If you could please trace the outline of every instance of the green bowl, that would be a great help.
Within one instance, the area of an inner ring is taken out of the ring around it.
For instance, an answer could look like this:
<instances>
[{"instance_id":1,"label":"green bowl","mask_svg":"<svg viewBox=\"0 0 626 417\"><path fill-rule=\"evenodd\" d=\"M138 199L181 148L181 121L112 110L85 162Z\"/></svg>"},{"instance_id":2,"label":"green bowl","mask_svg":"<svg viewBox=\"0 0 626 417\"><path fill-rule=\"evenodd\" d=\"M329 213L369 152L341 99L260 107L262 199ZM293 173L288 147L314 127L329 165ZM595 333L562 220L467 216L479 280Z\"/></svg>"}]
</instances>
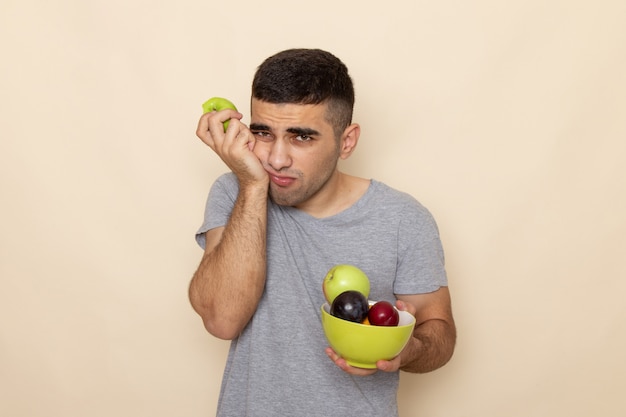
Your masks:
<instances>
[{"instance_id":1,"label":"green bowl","mask_svg":"<svg viewBox=\"0 0 626 417\"><path fill-rule=\"evenodd\" d=\"M398 326L382 326L366 325L345 320L332 316L329 312L330 308L327 302L321 306L321 321L325 335L331 347L352 366L371 369L376 367L377 360L389 360L397 356L405 346L411 337L415 324L415 319L409 312L399 310L400 318ZM370 305L375 302L370 301Z\"/></svg>"}]
</instances>

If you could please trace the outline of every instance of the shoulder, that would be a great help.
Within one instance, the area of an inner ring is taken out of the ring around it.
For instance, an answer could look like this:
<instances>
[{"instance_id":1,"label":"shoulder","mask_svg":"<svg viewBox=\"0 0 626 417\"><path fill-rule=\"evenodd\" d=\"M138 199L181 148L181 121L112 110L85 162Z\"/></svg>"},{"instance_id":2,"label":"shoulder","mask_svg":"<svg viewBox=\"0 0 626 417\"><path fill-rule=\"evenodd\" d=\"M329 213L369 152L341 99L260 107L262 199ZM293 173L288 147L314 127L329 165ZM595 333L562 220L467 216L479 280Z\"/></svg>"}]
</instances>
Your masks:
<instances>
[{"instance_id":1,"label":"shoulder","mask_svg":"<svg viewBox=\"0 0 626 417\"><path fill-rule=\"evenodd\" d=\"M397 222L400 229L415 229L419 230L424 228L437 230L437 225L434 217L428 208L421 203L417 198L408 193L389 186L381 182L372 180L372 203L379 210L380 215Z\"/></svg>"},{"instance_id":2,"label":"shoulder","mask_svg":"<svg viewBox=\"0 0 626 417\"><path fill-rule=\"evenodd\" d=\"M239 186L237 178L233 172L227 172L222 174L216 179L215 184L224 188L229 189L233 189L238 190Z\"/></svg>"},{"instance_id":3,"label":"shoulder","mask_svg":"<svg viewBox=\"0 0 626 417\"><path fill-rule=\"evenodd\" d=\"M215 197L219 195L224 195L229 196L233 200L236 198L239 192L239 184L236 176L232 172L228 172L219 176L212 185L210 193Z\"/></svg>"},{"instance_id":4,"label":"shoulder","mask_svg":"<svg viewBox=\"0 0 626 417\"><path fill-rule=\"evenodd\" d=\"M394 208L400 210L404 210L408 209L419 212L428 213L428 209L423 205L412 195L406 192L399 190L379 181L373 180L371 182L373 198L377 203L388 209Z\"/></svg>"}]
</instances>

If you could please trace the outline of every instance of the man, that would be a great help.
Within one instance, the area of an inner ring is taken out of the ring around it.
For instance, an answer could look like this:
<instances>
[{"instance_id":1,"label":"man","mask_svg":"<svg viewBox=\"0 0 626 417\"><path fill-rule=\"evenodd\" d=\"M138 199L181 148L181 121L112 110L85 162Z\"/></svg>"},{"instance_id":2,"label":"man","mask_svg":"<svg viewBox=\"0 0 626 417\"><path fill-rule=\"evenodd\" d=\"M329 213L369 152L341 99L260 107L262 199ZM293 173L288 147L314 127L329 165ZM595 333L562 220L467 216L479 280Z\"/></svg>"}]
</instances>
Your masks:
<instances>
[{"instance_id":1,"label":"man","mask_svg":"<svg viewBox=\"0 0 626 417\"><path fill-rule=\"evenodd\" d=\"M452 356L456 336L440 240L434 218L416 200L377 181L351 176L337 170L338 159L347 159L358 145L360 126L352 122L355 89L344 63L326 51L294 48L269 57L257 70L252 87L250 128L241 123L242 114L230 109L202 115L196 133L232 170L218 179L209 193L204 222L196 238L206 250L189 288L190 302L211 335L232 341L224 373L218 407L218 416L397 416L398 371L428 372L443 366ZM414 335L400 355L389 361L379 361L375 370L351 367L328 347L320 323L320 307L324 302L321 284L328 270L336 264L352 264L364 270L371 282L370 300L397 300L397 306L417 317ZM230 119L226 133L221 123Z\"/></svg>"}]
</instances>

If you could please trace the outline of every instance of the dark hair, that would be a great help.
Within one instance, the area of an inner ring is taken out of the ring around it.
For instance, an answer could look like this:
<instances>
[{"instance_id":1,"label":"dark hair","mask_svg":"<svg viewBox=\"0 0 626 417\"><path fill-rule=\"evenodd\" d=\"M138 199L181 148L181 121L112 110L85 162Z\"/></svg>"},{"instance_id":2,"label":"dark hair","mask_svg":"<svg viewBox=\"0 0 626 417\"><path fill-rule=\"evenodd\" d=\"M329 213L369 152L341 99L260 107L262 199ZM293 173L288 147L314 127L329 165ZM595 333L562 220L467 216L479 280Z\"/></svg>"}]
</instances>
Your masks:
<instances>
[{"instance_id":1,"label":"dark hair","mask_svg":"<svg viewBox=\"0 0 626 417\"><path fill-rule=\"evenodd\" d=\"M252 85L252 97L259 100L272 103L313 104L329 103L326 117L333 127L338 137L351 122L355 97L353 84L346 65L331 53L318 49L290 49L278 53L266 59L258 68L255 74Z\"/></svg>"}]
</instances>

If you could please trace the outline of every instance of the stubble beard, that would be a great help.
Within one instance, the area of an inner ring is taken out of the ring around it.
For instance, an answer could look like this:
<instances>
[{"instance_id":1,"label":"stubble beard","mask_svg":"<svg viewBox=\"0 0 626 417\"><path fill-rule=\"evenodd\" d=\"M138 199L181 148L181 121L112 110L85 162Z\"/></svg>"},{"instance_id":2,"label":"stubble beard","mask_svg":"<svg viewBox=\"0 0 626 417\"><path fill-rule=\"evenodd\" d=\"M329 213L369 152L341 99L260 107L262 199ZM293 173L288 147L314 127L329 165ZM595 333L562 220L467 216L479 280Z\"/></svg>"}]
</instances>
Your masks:
<instances>
[{"instance_id":1,"label":"stubble beard","mask_svg":"<svg viewBox=\"0 0 626 417\"><path fill-rule=\"evenodd\" d=\"M291 190L271 184L270 183L269 194L270 199L277 205L295 207L307 201L317 194L329 181L336 169L336 165L331 168L326 170L323 174L315 178L308 184L304 183L297 188ZM305 178L301 172L297 172L297 182L302 182Z\"/></svg>"}]
</instances>

